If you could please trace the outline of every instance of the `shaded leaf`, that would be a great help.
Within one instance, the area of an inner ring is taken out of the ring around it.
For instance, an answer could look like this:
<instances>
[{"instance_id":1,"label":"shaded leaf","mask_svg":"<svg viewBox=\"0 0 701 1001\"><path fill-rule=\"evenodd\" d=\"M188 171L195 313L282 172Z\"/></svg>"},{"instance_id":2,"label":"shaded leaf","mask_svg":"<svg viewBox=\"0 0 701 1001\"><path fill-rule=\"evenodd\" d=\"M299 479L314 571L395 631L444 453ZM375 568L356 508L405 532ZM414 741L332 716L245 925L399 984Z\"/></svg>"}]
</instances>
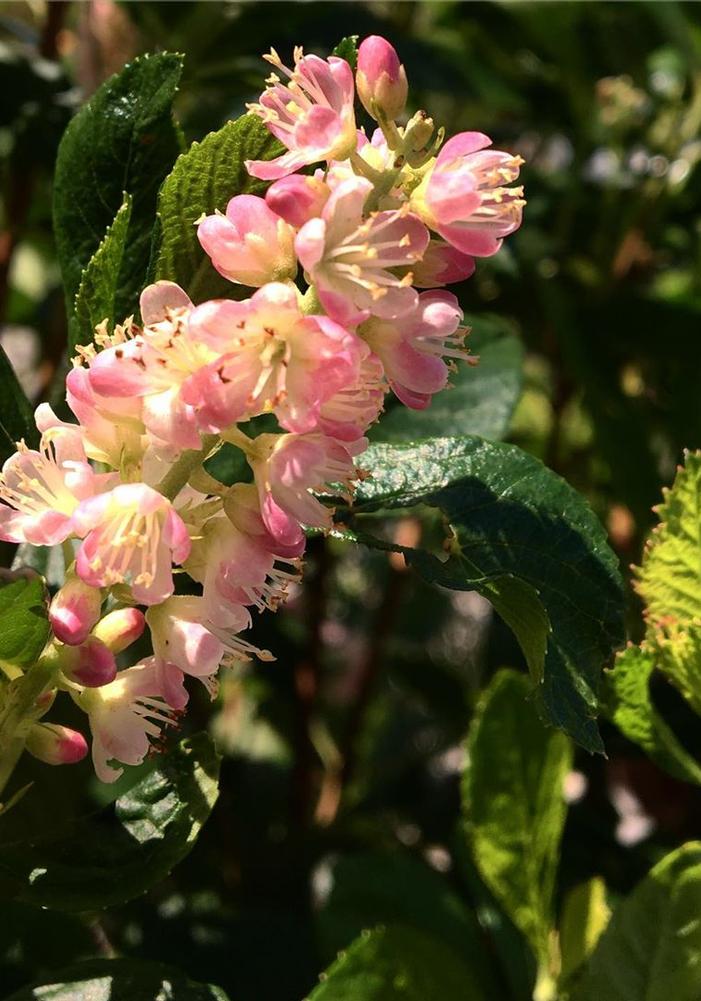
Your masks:
<instances>
[{"instance_id":1,"label":"shaded leaf","mask_svg":"<svg viewBox=\"0 0 701 1001\"><path fill-rule=\"evenodd\" d=\"M4 350L0 345L0 464L16 452L16 442L23 439L29 447L34 448L38 446L40 435L36 427L33 415L34 409L21 386Z\"/></svg>"},{"instance_id":2,"label":"shaded leaf","mask_svg":"<svg viewBox=\"0 0 701 1001\"><path fill-rule=\"evenodd\" d=\"M196 143L178 158L172 171L164 182L158 198L158 227L154 237L153 254L150 270L153 280L168 279L181 285L196 303L212 297L235 297L237 287L219 275L197 240L196 221L204 214L213 214L217 209L224 213L229 200L236 195L246 193L261 194L265 189L266 184L249 176L244 165L245 159L270 159L282 152L282 147L256 115L246 114Z\"/></svg>"},{"instance_id":3,"label":"shaded leaf","mask_svg":"<svg viewBox=\"0 0 701 1001\"><path fill-rule=\"evenodd\" d=\"M426 1001L431 997L442 1001L480 1001L484 996L478 981L459 957L439 941L409 928L396 925L367 932L353 942L321 978L322 982L312 993L307 1001Z\"/></svg>"},{"instance_id":4,"label":"shaded leaf","mask_svg":"<svg viewBox=\"0 0 701 1001\"><path fill-rule=\"evenodd\" d=\"M128 231L131 215L133 199L127 194L112 223L99 246L82 275L75 305L76 323L71 325L69 349L73 349L76 344L89 344L93 339L96 326L106 319L113 321L121 319L116 302L120 272L128 245Z\"/></svg>"},{"instance_id":5,"label":"shaded leaf","mask_svg":"<svg viewBox=\"0 0 701 1001\"><path fill-rule=\"evenodd\" d=\"M48 598L43 579L31 570L21 571L3 571L0 577L0 662L24 668L28 667L35 663L49 638L50 630L48 619Z\"/></svg>"},{"instance_id":6,"label":"shaded leaf","mask_svg":"<svg viewBox=\"0 0 701 1001\"><path fill-rule=\"evenodd\" d=\"M542 968L549 962L549 936L553 923L553 894L566 806L563 795L563 783L572 761L572 744L564 735L555 730L545 728L528 698L530 685L525 675L505 670L497 674L486 691L471 726L468 742L468 765L464 777L463 789L467 836L474 862L482 878L511 919L531 943Z\"/></svg>"},{"instance_id":7,"label":"shaded leaf","mask_svg":"<svg viewBox=\"0 0 701 1001\"><path fill-rule=\"evenodd\" d=\"M692 842L667 855L617 908L592 957L578 990L574 994L575 1001L668 1001L697 1001L701 994L701 919L701 842Z\"/></svg>"},{"instance_id":8,"label":"shaded leaf","mask_svg":"<svg viewBox=\"0 0 701 1001\"><path fill-rule=\"evenodd\" d=\"M209 738L201 734L183 741L170 752L157 759L153 770L116 801L113 809L81 819L49 837L4 845L0 859L0 895L24 902L67 911L82 911L107 907L136 897L164 878L191 849L217 798L219 759Z\"/></svg>"}]
</instances>

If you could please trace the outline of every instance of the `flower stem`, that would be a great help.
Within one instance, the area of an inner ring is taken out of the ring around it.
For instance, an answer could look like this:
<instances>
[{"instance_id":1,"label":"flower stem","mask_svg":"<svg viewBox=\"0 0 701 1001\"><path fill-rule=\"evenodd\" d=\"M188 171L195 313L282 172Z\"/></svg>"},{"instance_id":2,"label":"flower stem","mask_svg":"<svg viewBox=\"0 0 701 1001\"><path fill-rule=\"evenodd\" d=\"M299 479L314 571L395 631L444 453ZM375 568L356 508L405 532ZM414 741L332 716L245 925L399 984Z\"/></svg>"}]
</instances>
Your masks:
<instances>
[{"instance_id":1,"label":"flower stem","mask_svg":"<svg viewBox=\"0 0 701 1001\"><path fill-rule=\"evenodd\" d=\"M186 484L191 474L207 457L219 440L218 436L214 434L202 436L202 447L198 450L188 450L183 453L160 482L157 487L158 492L172 501Z\"/></svg>"},{"instance_id":2,"label":"flower stem","mask_svg":"<svg viewBox=\"0 0 701 1001\"><path fill-rule=\"evenodd\" d=\"M49 655L40 658L22 677L15 680L7 687L5 704L0 714L0 794L1 796L24 749L29 730L39 716L33 712L37 699L51 685L56 667L54 658Z\"/></svg>"}]
</instances>

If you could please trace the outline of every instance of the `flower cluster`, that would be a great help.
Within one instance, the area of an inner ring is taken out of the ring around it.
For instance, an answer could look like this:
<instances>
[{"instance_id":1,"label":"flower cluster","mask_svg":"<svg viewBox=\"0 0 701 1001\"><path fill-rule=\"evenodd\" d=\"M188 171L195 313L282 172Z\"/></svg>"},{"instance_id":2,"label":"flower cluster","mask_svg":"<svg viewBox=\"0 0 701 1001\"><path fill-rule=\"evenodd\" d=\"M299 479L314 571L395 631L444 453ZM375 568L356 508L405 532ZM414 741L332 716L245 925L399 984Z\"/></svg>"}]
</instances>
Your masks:
<instances>
[{"instance_id":1,"label":"flower cluster","mask_svg":"<svg viewBox=\"0 0 701 1001\"><path fill-rule=\"evenodd\" d=\"M81 349L66 382L67 402L78 423L64 423L43 403L35 413L42 441L35 451L21 443L0 477L0 539L65 548L67 578L50 605L53 639L44 656L54 679L28 738L28 750L51 764L78 760L88 749L81 734L40 720L56 689L64 690L88 716L95 769L105 782L121 774L119 763L136 764L187 704L186 674L199 679L213 694L220 666L253 656L271 658L244 638L253 610L276 609L300 574L306 528L329 529L333 513L317 494L351 495L368 427L379 418L388 390L409 407L422 409L445 387L456 359L467 358L461 312L455 295L439 288L473 273L475 257L492 255L521 222L522 188L510 186L519 174L520 158L494 149L482 133L461 133L443 144L444 133L421 110L401 126L407 94L406 74L389 42L373 36L360 45L356 77L346 60L294 53L294 69L285 67L274 50L267 58L275 69L259 102L249 107L286 148L275 160L246 162L251 176L271 182L264 196L237 195L219 212L198 222L198 238L219 274L250 291L248 297L193 304L181 288L167 281L147 287L140 299L141 324L100 325L93 344ZM249 481L226 486L206 472L203 463L226 442L242 451L250 467ZM148 628L148 655L118 671L116 658ZM355 126L355 91L377 127L370 139ZM278 431L261 433L255 417L274 415Z\"/></svg>"}]
</instances>

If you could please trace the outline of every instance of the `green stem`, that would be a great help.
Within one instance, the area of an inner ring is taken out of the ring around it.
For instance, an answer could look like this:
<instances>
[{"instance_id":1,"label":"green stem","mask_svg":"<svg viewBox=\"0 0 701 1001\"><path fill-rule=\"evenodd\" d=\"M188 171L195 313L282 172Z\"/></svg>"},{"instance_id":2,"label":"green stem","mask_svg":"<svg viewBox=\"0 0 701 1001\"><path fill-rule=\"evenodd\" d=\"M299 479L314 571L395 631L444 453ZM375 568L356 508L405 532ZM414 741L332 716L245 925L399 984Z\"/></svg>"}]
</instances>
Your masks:
<instances>
[{"instance_id":1,"label":"green stem","mask_svg":"<svg viewBox=\"0 0 701 1001\"><path fill-rule=\"evenodd\" d=\"M198 450L188 450L184 452L157 486L157 491L172 501L186 484L191 474L207 457L219 440L216 434L202 436L202 447Z\"/></svg>"},{"instance_id":2,"label":"green stem","mask_svg":"<svg viewBox=\"0 0 701 1001\"><path fill-rule=\"evenodd\" d=\"M0 716L0 794L1 796L24 749L29 730L38 717L35 708L37 699L51 685L56 668L54 659L50 654L43 657L20 678L9 685L6 691L6 701Z\"/></svg>"}]
</instances>

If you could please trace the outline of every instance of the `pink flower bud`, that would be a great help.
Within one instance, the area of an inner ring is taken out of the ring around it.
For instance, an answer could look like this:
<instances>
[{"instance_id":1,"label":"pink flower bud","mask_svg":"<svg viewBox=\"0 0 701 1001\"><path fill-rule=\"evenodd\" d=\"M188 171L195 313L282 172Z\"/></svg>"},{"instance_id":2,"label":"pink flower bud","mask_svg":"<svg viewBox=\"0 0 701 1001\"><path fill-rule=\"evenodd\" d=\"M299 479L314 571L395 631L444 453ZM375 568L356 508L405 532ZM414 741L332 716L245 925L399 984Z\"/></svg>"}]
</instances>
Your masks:
<instances>
[{"instance_id":1,"label":"pink flower bud","mask_svg":"<svg viewBox=\"0 0 701 1001\"><path fill-rule=\"evenodd\" d=\"M402 114L406 103L408 87L405 71L392 45L380 36L370 36L364 40L359 48L356 77L357 92L364 107L373 119L378 119L380 115L393 120Z\"/></svg>"},{"instance_id":2,"label":"pink flower bud","mask_svg":"<svg viewBox=\"0 0 701 1001\"><path fill-rule=\"evenodd\" d=\"M124 650L141 636L145 627L145 616L139 609L131 607L111 611L100 620L93 630L93 636L102 642L111 651L116 654Z\"/></svg>"},{"instance_id":3,"label":"pink flower bud","mask_svg":"<svg viewBox=\"0 0 701 1001\"><path fill-rule=\"evenodd\" d=\"M87 638L92 628L99 619L103 596L98 588L91 587L75 576L70 576L52 600L49 612L49 618L54 634L58 640L72 646L82 644Z\"/></svg>"},{"instance_id":4,"label":"pink flower bud","mask_svg":"<svg viewBox=\"0 0 701 1001\"><path fill-rule=\"evenodd\" d=\"M60 667L64 675L70 680L84 687L97 688L109 683L114 679L117 669L114 654L103 642L94 636L90 636L82 645L75 647L64 647L60 652L58 658Z\"/></svg>"},{"instance_id":5,"label":"pink flower bud","mask_svg":"<svg viewBox=\"0 0 701 1001\"><path fill-rule=\"evenodd\" d=\"M86 756L88 748L85 738L78 732L61 725L48 723L40 723L33 726L29 733L26 744L26 749L36 758L47 764L53 765L70 764L78 762Z\"/></svg>"},{"instance_id":6,"label":"pink flower bud","mask_svg":"<svg viewBox=\"0 0 701 1001\"><path fill-rule=\"evenodd\" d=\"M204 218L198 228L198 239L217 271L230 281L259 288L269 281L281 281L294 278L297 266L293 243L294 234L290 226L271 209L263 198L252 195L238 195L229 201L225 215L217 214Z\"/></svg>"},{"instance_id":7,"label":"pink flower bud","mask_svg":"<svg viewBox=\"0 0 701 1001\"><path fill-rule=\"evenodd\" d=\"M275 181L266 192L265 201L272 210L286 222L296 228L300 228L310 219L320 215L329 195L329 188L320 176L310 176L294 174Z\"/></svg>"}]
</instances>

